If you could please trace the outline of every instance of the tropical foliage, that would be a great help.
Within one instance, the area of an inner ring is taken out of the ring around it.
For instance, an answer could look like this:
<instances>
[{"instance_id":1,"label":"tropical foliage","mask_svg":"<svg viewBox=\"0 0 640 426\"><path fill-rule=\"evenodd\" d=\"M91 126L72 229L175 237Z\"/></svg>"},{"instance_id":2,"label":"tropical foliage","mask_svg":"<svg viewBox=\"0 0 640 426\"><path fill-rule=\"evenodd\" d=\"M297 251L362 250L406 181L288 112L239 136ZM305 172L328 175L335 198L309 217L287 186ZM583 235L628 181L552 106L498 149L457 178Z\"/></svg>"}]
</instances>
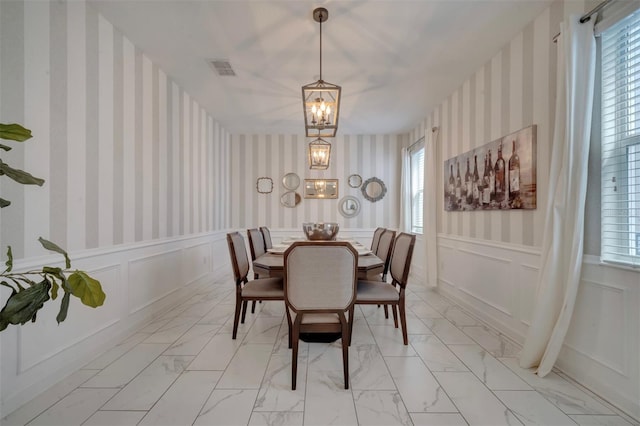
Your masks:
<instances>
[{"instance_id":1,"label":"tropical foliage","mask_svg":"<svg viewBox=\"0 0 640 426\"><path fill-rule=\"evenodd\" d=\"M0 331L6 329L9 324L22 325L29 321L35 322L37 313L47 301L57 299L61 288L64 293L61 298L60 309L56 318L58 324L66 319L71 295L78 297L84 305L95 308L103 304L106 296L102 289L100 282L91 277L85 271L71 269L71 262L67 252L54 243L40 237L39 241L45 249L61 254L65 260L65 268L46 266L39 269L22 272L13 272L13 257L11 246L8 246L4 271L0 275L0 285L8 288L12 291L4 307L0 312ZM0 158L0 176L5 176L21 184L42 186L45 181L22 170L11 167ZM17 142L24 142L32 137L31 131L18 124L0 124L0 139ZM10 205L10 201L0 197L0 208L4 208ZM10 146L0 143L0 149L6 151L12 150Z\"/></svg>"}]
</instances>

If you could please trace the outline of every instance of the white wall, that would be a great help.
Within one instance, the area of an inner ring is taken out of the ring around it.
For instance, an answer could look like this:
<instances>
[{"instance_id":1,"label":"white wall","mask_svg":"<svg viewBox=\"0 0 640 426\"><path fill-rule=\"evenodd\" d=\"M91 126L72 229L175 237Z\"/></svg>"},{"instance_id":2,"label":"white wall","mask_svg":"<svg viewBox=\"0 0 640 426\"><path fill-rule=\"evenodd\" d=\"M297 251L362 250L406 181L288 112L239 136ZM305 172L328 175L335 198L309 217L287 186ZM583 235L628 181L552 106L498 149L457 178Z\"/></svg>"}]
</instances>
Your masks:
<instances>
[{"instance_id":1,"label":"white wall","mask_svg":"<svg viewBox=\"0 0 640 426\"><path fill-rule=\"evenodd\" d=\"M100 281L107 296L104 306L94 310L83 306L76 298L72 298L67 319L59 327L55 321L60 299L48 302L35 323L9 327L0 334L0 418L78 368L115 343L133 329L161 313L163 308L182 301L187 293L179 290L212 280L216 272L229 272L227 249L224 234L230 223L229 134L187 93L85 1L1 1L0 6L0 123L20 122L33 130L34 138L2 155L3 161L47 180L43 187L24 187L4 178L0 179L0 194L13 202L10 207L0 210L0 256L4 257L7 245L12 245L16 270L60 262L60 257L52 257L36 242L40 235L68 249L74 268L84 269ZM0 288L0 304L4 306L10 291L5 287Z\"/></svg>"},{"instance_id":2,"label":"white wall","mask_svg":"<svg viewBox=\"0 0 640 426\"><path fill-rule=\"evenodd\" d=\"M449 158L532 124L537 124L538 209L530 211L445 212L442 197L438 196L438 259L439 291L455 300L517 342L523 343L534 307L547 193L555 99L556 47L551 40L559 30L559 22L570 13L580 14L589 9L582 1L556 1L430 113L412 134L418 137L434 125L440 128L438 165ZM640 304L640 274L636 271L600 264L597 258L586 256L573 319L557 366L574 379L636 418L640 418L640 319L637 308ZM437 188L443 188L443 170L439 170ZM597 233L600 229L586 229L587 234Z\"/></svg>"}]
</instances>

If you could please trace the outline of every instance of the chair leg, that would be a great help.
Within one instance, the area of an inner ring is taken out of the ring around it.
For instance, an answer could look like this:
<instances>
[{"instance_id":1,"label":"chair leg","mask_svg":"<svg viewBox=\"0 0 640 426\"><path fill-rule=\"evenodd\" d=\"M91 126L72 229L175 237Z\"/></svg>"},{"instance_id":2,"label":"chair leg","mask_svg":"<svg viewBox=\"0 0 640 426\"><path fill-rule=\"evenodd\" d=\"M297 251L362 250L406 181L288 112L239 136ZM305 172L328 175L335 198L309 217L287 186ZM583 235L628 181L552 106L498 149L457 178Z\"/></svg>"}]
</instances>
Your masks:
<instances>
[{"instance_id":1,"label":"chair leg","mask_svg":"<svg viewBox=\"0 0 640 426\"><path fill-rule=\"evenodd\" d=\"M388 319L389 317L388 309L388 305L384 305L383 308L384 306L385 319Z\"/></svg>"},{"instance_id":2,"label":"chair leg","mask_svg":"<svg viewBox=\"0 0 640 426\"><path fill-rule=\"evenodd\" d=\"M348 355L348 347L350 343L349 325L343 317L341 318L342 326L342 339L343 365L344 383L345 389L349 389L349 378Z\"/></svg>"},{"instance_id":3,"label":"chair leg","mask_svg":"<svg viewBox=\"0 0 640 426\"><path fill-rule=\"evenodd\" d=\"M232 339L236 339L237 335L238 324L240 315L242 301L239 299L237 299L236 302L234 317L234 323L233 328Z\"/></svg>"},{"instance_id":4,"label":"chair leg","mask_svg":"<svg viewBox=\"0 0 640 426\"><path fill-rule=\"evenodd\" d=\"M254 300L252 303L251 313L254 314L255 312L256 301Z\"/></svg>"},{"instance_id":5,"label":"chair leg","mask_svg":"<svg viewBox=\"0 0 640 426\"><path fill-rule=\"evenodd\" d=\"M244 300L242 304L242 310L241 323L243 323L244 325L245 320L247 307L248 301Z\"/></svg>"},{"instance_id":6,"label":"chair leg","mask_svg":"<svg viewBox=\"0 0 640 426\"><path fill-rule=\"evenodd\" d=\"M402 330L404 345L408 345L408 337L406 319L405 305L405 301L402 297L399 302L400 319L402 327Z\"/></svg>"},{"instance_id":7,"label":"chair leg","mask_svg":"<svg viewBox=\"0 0 640 426\"><path fill-rule=\"evenodd\" d=\"M395 328L398 328L398 321L397 310L396 305L392 305L392 310L394 322Z\"/></svg>"},{"instance_id":8,"label":"chair leg","mask_svg":"<svg viewBox=\"0 0 640 426\"><path fill-rule=\"evenodd\" d=\"M297 378L297 367L298 355L299 333L299 321L296 321L293 325L292 348L292 390L296 390Z\"/></svg>"}]
</instances>

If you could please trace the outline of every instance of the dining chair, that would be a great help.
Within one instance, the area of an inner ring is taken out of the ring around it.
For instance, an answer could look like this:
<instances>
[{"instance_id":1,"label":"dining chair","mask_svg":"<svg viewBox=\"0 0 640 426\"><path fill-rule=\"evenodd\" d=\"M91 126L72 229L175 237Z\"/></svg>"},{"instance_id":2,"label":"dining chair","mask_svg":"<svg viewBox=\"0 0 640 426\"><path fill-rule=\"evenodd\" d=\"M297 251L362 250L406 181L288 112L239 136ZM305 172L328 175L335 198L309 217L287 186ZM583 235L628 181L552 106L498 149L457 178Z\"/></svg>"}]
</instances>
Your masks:
<instances>
[{"instance_id":1,"label":"dining chair","mask_svg":"<svg viewBox=\"0 0 640 426\"><path fill-rule=\"evenodd\" d=\"M250 246L250 250L252 261L255 261L259 257L265 254L266 252L264 240L262 232L256 228L251 229L247 229L247 233ZM254 278L259 278L259 274L254 272Z\"/></svg>"},{"instance_id":2,"label":"dining chair","mask_svg":"<svg viewBox=\"0 0 640 426\"><path fill-rule=\"evenodd\" d=\"M265 226L259 228L263 236L264 242L265 250L267 250L273 247L269 228Z\"/></svg>"},{"instance_id":3,"label":"dining chair","mask_svg":"<svg viewBox=\"0 0 640 426\"><path fill-rule=\"evenodd\" d=\"M389 268L391 259L391 255L396 233L395 231L389 229L385 229L380 238L377 250L374 254L384 262L384 267L382 273L372 276L359 277L358 279L374 281L378 280L387 283L387 275ZM389 319L388 305L384 305L384 310L385 318Z\"/></svg>"},{"instance_id":4,"label":"dining chair","mask_svg":"<svg viewBox=\"0 0 640 426\"><path fill-rule=\"evenodd\" d=\"M392 279L392 284L380 281L359 280L357 287L356 304L368 304L391 305L393 310L394 322L396 328L398 328L398 321L396 307L399 310L404 344L408 346L408 341L406 321L405 294L416 237L415 235L404 233L400 233L395 239L390 264L390 272Z\"/></svg>"},{"instance_id":5,"label":"dining chair","mask_svg":"<svg viewBox=\"0 0 640 426\"><path fill-rule=\"evenodd\" d=\"M236 300L232 338L236 339L241 307L242 309L241 322L244 323L245 319L248 301L265 300L284 300L283 278L279 277L260 278L248 281L249 267L249 262L246 247L243 236L239 232L227 233L227 239L235 281L236 291Z\"/></svg>"},{"instance_id":6,"label":"dining chair","mask_svg":"<svg viewBox=\"0 0 640 426\"><path fill-rule=\"evenodd\" d=\"M287 317L290 325L290 341L292 349L292 390L296 390L298 347L300 333L340 333L342 341L344 386L349 389L348 349L355 299L358 255L356 250L347 242L310 242L295 242L284 252L284 291Z\"/></svg>"},{"instance_id":7,"label":"dining chair","mask_svg":"<svg viewBox=\"0 0 640 426\"><path fill-rule=\"evenodd\" d=\"M385 228L379 227L374 231L370 250L375 253L377 250L379 243L380 238L382 234L385 230Z\"/></svg>"}]
</instances>

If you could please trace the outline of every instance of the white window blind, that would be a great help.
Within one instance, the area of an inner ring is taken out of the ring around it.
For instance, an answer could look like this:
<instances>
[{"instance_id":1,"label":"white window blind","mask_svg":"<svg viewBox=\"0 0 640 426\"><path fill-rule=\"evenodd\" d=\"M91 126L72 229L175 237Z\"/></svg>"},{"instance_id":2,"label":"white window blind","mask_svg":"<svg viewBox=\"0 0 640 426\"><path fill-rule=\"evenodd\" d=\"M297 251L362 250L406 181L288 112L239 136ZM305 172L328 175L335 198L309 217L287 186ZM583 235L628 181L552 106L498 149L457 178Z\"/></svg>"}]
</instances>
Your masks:
<instances>
[{"instance_id":1,"label":"white window blind","mask_svg":"<svg viewBox=\"0 0 640 426\"><path fill-rule=\"evenodd\" d=\"M604 261L618 262L636 267L640 266L640 11L636 11L602 32L602 167L601 256Z\"/></svg>"},{"instance_id":2,"label":"white window blind","mask_svg":"<svg viewBox=\"0 0 640 426\"><path fill-rule=\"evenodd\" d=\"M424 191L424 154L425 152L424 145L419 143L414 145L414 148L410 150L411 191L411 232L422 234L423 232L423 213Z\"/></svg>"}]
</instances>

